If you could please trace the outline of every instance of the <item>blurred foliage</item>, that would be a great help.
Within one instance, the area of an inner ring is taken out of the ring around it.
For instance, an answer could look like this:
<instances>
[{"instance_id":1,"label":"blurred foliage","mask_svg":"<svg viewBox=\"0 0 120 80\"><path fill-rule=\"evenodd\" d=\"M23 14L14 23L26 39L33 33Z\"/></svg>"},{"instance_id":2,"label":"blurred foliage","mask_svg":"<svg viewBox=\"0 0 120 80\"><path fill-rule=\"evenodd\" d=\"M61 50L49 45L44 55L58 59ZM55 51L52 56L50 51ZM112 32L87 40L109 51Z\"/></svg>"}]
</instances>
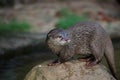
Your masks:
<instances>
[{"instance_id":1,"label":"blurred foliage","mask_svg":"<svg viewBox=\"0 0 120 80\"><path fill-rule=\"evenodd\" d=\"M29 23L25 22L21 21L23 22L16 20L12 20L8 22L0 21L0 34L9 33L7 34L17 32L23 32L28 30L29 28L30 30L30 26L31 27Z\"/></svg>"},{"instance_id":2,"label":"blurred foliage","mask_svg":"<svg viewBox=\"0 0 120 80\"><path fill-rule=\"evenodd\" d=\"M56 24L56 27L59 28L65 29L72 26L81 21L84 21L88 18L84 15L79 16L73 13L66 9L61 9L59 12L59 14L61 17Z\"/></svg>"}]
</instances>

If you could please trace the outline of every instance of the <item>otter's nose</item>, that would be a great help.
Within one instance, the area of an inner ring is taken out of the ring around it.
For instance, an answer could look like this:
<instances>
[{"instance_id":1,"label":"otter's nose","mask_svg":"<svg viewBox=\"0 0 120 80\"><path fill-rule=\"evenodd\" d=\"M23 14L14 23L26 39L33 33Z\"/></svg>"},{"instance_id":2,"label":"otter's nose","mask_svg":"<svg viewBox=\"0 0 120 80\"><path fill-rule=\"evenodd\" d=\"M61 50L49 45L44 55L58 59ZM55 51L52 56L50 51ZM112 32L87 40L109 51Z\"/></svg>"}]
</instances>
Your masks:
<instances>
[{"instance_id":1,"label":"otter's nose","mask_svg":"<svg viewBox=\"0 0 120 80\"><path fill-rule=\"evenodd\" d=\"M65 39L63 40L68 41L70 39Z\"/></svg>"}]
</instances>

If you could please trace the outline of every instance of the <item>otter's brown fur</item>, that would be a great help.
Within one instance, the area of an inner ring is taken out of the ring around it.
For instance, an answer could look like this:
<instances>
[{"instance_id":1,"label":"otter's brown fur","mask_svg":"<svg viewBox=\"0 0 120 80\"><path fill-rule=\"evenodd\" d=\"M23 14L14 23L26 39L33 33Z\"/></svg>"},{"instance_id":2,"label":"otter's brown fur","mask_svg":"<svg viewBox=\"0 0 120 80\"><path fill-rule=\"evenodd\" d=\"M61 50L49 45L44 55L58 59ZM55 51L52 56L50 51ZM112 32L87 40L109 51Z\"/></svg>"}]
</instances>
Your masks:
<instances>
[{"instance_id":1,"label":"otter's brown fur","mask_svg":"<svg viewBox=\"0 0 120 80\"><path fill-rule=\"evenodd\" d=\"M100 62L104 55L105 55L106 58L113 74L115 76L116 71L115 66L114 55L114 51L113 46L111 40L109 36L103 28L98 24L94 22L90 22L86 21L87 22L80 22L73 26L63 31L65 31L66 32L70 39L71 40L70 43L64 46L57 46L53 45L51 41L50 42L47 35L47 37L46 42L49 47L53 52L57 54L62 62L66 61L70 59L75 55L78 54L78 55L80 54L84 55L88 55L92 54L94 56L96 63ZM58 32L61 31L56 29L51 31L47 34L55 35L58 33L56 32L60 33Z\"/></svg>"}]
</instances>

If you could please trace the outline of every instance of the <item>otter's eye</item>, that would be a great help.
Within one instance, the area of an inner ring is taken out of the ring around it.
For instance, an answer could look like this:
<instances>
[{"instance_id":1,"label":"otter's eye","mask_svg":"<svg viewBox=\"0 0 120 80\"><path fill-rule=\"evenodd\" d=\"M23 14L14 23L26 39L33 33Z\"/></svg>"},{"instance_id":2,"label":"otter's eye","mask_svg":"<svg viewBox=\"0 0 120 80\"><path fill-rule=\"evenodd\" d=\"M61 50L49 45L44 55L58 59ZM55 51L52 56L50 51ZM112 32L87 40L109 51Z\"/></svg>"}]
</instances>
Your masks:
<instances>
[{"instance_id":1,"label":"otter's eye","mask_svg":"<svg viewBox=\"0 0 120 80\"><path fill-rule=\"evenodd\" d=\"M62 36L58 36L58 38L62 38Z\"/></svg>"}]
</instances>

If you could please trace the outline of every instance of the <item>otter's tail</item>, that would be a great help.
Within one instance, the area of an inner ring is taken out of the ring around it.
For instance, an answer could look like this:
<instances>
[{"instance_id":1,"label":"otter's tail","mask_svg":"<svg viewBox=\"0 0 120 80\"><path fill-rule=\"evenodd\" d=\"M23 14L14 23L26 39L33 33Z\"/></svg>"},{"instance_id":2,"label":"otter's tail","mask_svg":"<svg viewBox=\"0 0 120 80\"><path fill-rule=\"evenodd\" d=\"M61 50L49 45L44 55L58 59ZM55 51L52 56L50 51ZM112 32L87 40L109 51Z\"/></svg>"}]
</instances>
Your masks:
<instances>
[{"instance_id":1,"label":"otter's tail","mask_svg":"<svg viewBox=\"0 0 120 80\"><path fill-rule=\"evenodd\" d=\"M108 37L107 43L106 41L105 53L105 57L109 66L110 69L113 76L117 79L116 72L115 62L114 55L114 51L112 43L110 39Z\"/></svg>"}]
</instances>

